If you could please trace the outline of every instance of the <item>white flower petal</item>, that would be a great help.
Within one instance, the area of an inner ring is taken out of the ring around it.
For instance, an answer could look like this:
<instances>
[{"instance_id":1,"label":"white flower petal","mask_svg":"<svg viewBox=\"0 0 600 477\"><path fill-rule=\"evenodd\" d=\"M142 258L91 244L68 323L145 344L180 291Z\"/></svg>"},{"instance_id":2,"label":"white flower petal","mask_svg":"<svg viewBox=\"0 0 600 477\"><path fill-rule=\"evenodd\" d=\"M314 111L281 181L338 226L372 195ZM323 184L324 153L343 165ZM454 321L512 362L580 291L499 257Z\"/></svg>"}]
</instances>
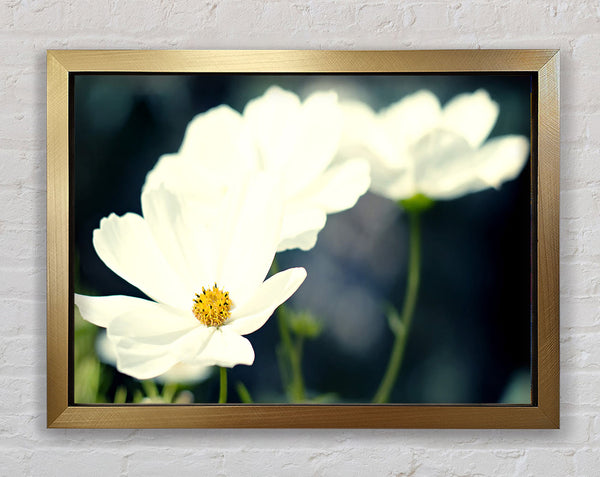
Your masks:
<instances>
[{"instance_id":1,"label":"white flower petal","mask_svg":"<svg viewBox=\"0 0 600 477\"><path fill-rule=\"evenodd\" d=\"M220 171L239 172L255 171L257 158L247 129L240 114L226 105L221 105L195 117L187 127L182 144L179 151L179 155L198 161L206 168Z\"/></svg>"},{"instance_id":2,"label":"white flower petal","mask_svg":"<svg viewBox=\"0 0 600 477\"><path fill-rule=\"evenodd\" d=\"M281 252L287 250L295 249L299 249L303 251L307 251L312 249L316 244L319 233L322 227L318 229L309 230L305 231L300 234L290 238L286 239L282 239L278 245L277 252Z\"/></svg>"},{"instance_id":3,"label":"white flower petal","mask_svg":"<svg viewBox=\"0 0 600 477\"><path fill-rule=\"evenodd\" d=\"M163 187L153 190L146 190L142 195L142 208L146 222L156 242L170 264L186 285L187 299L191 302L195 292L212 279L215 273L215 262L214 258L215 250L214 235L210 233L211 224L205 222L206 218L202 216L201 211L193 209L194 204L185 203L176 195L168 191Z\"/></svg>"},{"instance_id":4,"label":"white flower petal","mask_svg":"<svg viewBox=\"0 0 600 477\"><path fill-rule=\"evenodd\" d=\"M112 214L107 218L101 219L100 228L95 230L93 236L93 245L99 257L111 270L155 300L175 306L180 305L185 302L187 294L184 285L178 276L167 262L154 240L146 221L136 214L128 213L121 217Z\"/></svg>"},{"instance_id":5,"label":"white flower petal","mask_svg":"<svg viewBox=\"0 0 600 477\"><path fill-rule=\"evenodd\" d=\"M395 169L405 162L403 151L398 150L396 145L381 126L381 121L371 109L366 104L356 101L347 101L340 104L343 117L343 126L342 137L339 150L339 157L346 158L362 157L366 159L371 163L373 171L381 170L384 174L388 172L390 168Z\"/></svg>"},{"instance_id":6,"label":"white flower petal","mask_svg":"<svg viewBox=\"0 0 600 477\"><path fill-rule=\"evenodd\" d=\"M443 109L443 120L442 127L462 135L473 148L479 147L488 136L496 122L499 112L499 107L497 103L492 100L487 92L481 89L471 94L467 93L459 95L452 99Z\"/></svg>"},{"instance_id":7,"label":"white flower petal","mask_svg":"<svg viewBox=\"0 0 600 477\"><path fill-rule=\"evenodd\" d=\"M223 326L214 330L208 343L198 355L188 361L183 361L189 364L204 365L206 366L213 365L224 367L232 367L239 364L250 365L254 362L254 351L249 341L245 338Z\"/></svg>"},{"instance_id":8,"label":"white flower petal","mask_svg":"<svg viewBox=\"0 0 600 477\"><path fill-rule=\"evenodd\" d=\"M314 246L318 233L326 225L326 215L324 211L318 208L306 208L311 204L300 201L296 204L292 203L288 204L283 220L281 232L281 238L278 245L277 251L281 251L294 248L300 248L303 250L308 250Z\"/></svg>"},{"instance_id":9,"label":"white flower petal","mask_svg":"<svg viewBox=\"0 0 600 477\"><path fill-rule=\"evenodd\" d=\"M489 141L477 152L478 174L489 186L497 188L504 182L516 178L520 173L528 159L530 151L529 140L523 136L512 135L495 138Z\"/></svg>"},{"instance_id":10,"label":"white flower petal","mask_svg":"<svg viewBox=\"0 0 600 477\"><path fill-rule=\"evenodd\" d=\"M211 366L199 365L192 365L179 362L177 363L164 373L155 377L156 381L162 384L175 383L180 383L189 385L201 382L207 379L211 374L213 369Z\"/></svg>"},{"instance_id":11,"label":"white flower petal","mask_svg":"<svg viewBox=\"0 0 600 477\"><path fill-rule=\"evenodd\" d=\"M354 206L359 198L368 190L370 183L370 168L368 162L363 159L352 159L331 167L326 171L299 195L294 198L292 203L306 203L321 207L324 212L328 214L345 210Z\"/></svg>"},{"instance_id":12,"label":"white flower petal","mask_svg":"<svg viewBox=\"0 0 600 477\"><path fill-rule=\"evenodd\" d=\"M302 106L294 126L295 130L287 144L285 152L289 158L283 171L284 177L284 188L287 198L297 194L319 177L331 162L336 154L340 141L342 129L342 117L341 110L337 102L337 95L333 92L317 92L308 97Z\"/></svg>"},{"instance_id":13,"label":"white flower petal","mask_svg":"<svg viewBox=\"0 0 600 477\"><path fill-rule=\"evenodd\" d=\"M154 378L166 372L176 364L178 360L169 354L167 349L162 354L153 353L148 354L141 352L138 348L128 353L118 353L116 365L118 370L122 373L129 375L140 380Z\"/></svg>"},{"instance_id":14,"label":"white flower petal","mask_svg":"<svg viewBox=\"0 0 600 477\"><path fill-rule=\"evenodd\" d=\"M243 116L260 151L260 169L265 170L280 171L289 158L289 145L297 131L297 125L300 115L301 104L297 95L277 87L270 87L264 95L248 102L243 112Z\"/></svg>"},{"instance_id":15,"label":"white flower petal","mask_svg":"<svg viewBox=\"0 0 600 477\"><path fill-rule=\"evenodd\" d=\"M190 300L189 312L172 308L166 305L145 300L141 300L138 306L122 312L108 323L107 330L109 338L117 340L124 338L135 340L148 344L157 345L170 344L192 330L202 326L193 315L191 309L192 301Z\"/></svg>"},{"instance_id":16,"label":"white flower petal","mask_svg":"<svg viewBox=\"0 0 600 477\"><path fill-rule=\"evenodd\" d=\"M380 112L379 117L379 127L393 143L398 154L402 154L408 146L418 140L436 126L440 120L441 108L438 98L434 94L427 90L422 90L407 96ZM396 165L399 159L395 160Z\"/></svg>"},{"instance_id":17,"label":"white flower petal","mask_svg":"<svg viewBox=\"0 0 600 477\"><path fill-rule=\"evenodd\" d=\"M243 306L233 309L230 320L223 326L228 329L242 335L251 333L262 327L276 308L290 297L299 287L306 277L306 270L303 268L292 268L276 274L271 277L262 284L251 299L246 302Z\"/></svg>"},{"instance_id":18,"label":"white flower petal","mask_svg":"<svg viewBox=\"0 0 600 477\"><path fill-rule=\"evenodd\" d=\"M121 295L107 296L90 296L74 294L74 303L79 309L81 316L87 321L101 327L105 328L118 316L136 309L141 309L145 307L147 303L153 303L144 299Z\"/></svg>"},{"instance_id":19,"label":"white flower petal","mask_svg":"<svg viewBox=\"0 0 600 477\"><path fill-rule=\"evenodd\" d=\"M283 208L283 202L278 181L270 175L264 173L248 178L247 182L230 193L227 208L222 215L222 226L217 241L218 247L216 282L228 291L234 304L241 304L249 297L265 278L271 265L280 237Z\"/></svg>"},{"instance_id":20,"label":"white flower petal","mask_svg":"<svg viewBox=\"0 0 600 477\"><path fill-rule=\"evenodd\" d=\"M451 189L455 183L460 184L466 180L465 176L477 177L476 158L473 150L463 137L452 132L444 130L436 129L425 136L411 148L411 153L414 159L415 173L417 189L434 198L438 197L436 192L438 187L442 189Z\"/></svg>"},{"instance_id":21,"label":"white flower petal","mask_svg":"<svg viewBox=\"0 0 600 477\"><path fill-rule=\"evenodd\" d=\"M201 207L203 215L209 212L217 206L227 190L228 182L227 175L208 169L201 160L178 154L168 154L161 156L153 168L148 174L143 189L143 193L163 186L170 191L176 191L178 195L188 201L194 201L194 207Z\"/></svg>"},{"instance_id":22,"label":"white flower petal","mask_svg":"<svg viewBox=\"0 0 600 477\"><path fill-rule=\"evenodd\" d=\"M180 383L193 384L204 380L211 374L212 367L188 365L179 362L162 374L155 378L158 383ZM95 344L97 355L102 362L112 365L116 367L117 357L117 352L115 343L108 338L106 332L99 333Z\"/></svg>"}]
</instances>

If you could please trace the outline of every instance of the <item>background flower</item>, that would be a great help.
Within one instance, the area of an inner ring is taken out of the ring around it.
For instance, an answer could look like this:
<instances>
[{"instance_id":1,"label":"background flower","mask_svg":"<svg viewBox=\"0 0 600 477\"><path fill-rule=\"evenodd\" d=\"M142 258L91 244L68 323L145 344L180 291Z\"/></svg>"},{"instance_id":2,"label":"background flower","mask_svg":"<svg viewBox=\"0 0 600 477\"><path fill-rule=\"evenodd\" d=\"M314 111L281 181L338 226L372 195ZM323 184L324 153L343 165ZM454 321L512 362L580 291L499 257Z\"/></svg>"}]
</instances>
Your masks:
<instances>
[{"instance_id":1,"label":"background flower","mask_svg":"<svg viewBox=\"0 0 600 477\"><path fill-rule=\"evenodd\" d=\"M269 175L261 174L249 180L239 181L228 193L216 211L217 220L162 187L142 193L143 218L131 212L120 217L113 214L101 221L100 228L94 231L94 247L104 263L116 273L137 287L155 301L126 296L94 297L76 294L75 303L84 319L107 329L107 335L115 345L118 370L139 379L153 378L168 371L178 363L199 366L216 365L226 367L254 363L254 351L249 341L242 336L254 332L264 324L277 306L289 298L304 280L306 273L302 268L287 269L263 281L269 270L279 238L281 225L282 201L278 199L279 185ZM222 312L220 317L212 313L214 308Z\"/></svg>"},{"instance_id":2,"label":"background flower","mask_svg":"<svg viewBox=\"0 0 600 477\"><path fill-rule=\"evenodd\" d=\"M343 211L352 207L369 186L369 164L363 159L350 158L332 164L341 138L342 118L336 94L332 92L315 92L302 102L296 94L277 87L270 87L264 95L249 102L241 115L227 105L219 106L197 116L190 122L178 153L162 156L146 179L145 189L151 189L163 184L170 189L176 189L185 195L186 199L206 204L218 200L230 185L232 178L262 171L277 174L281 182L285 204L279 251L293 248L310 249L315 245L318 232L325 226L327 214Z\"/></svg>"},{"instance_id":3,"label":"background flower","mask_svg":"<svg viewBox=\"0 0 600 477\"><path fill-rule=\"evenodd\" d=\"M521 171L529 156L529 142L526 137L518 135L505 135L485 142L498 118L499 106L481 89L473 93L467 93L456 96L442 108L437 97L430 91L422 90L408 96L377 113L364 103L354 101L343 104L345 126L342 147L343 155L367 157L372 165L372 190L393 200L406 199L420 193L432 199L451 199L491 187L498 188L503 182L516 178Z\"/></svg>"}]
</instances>

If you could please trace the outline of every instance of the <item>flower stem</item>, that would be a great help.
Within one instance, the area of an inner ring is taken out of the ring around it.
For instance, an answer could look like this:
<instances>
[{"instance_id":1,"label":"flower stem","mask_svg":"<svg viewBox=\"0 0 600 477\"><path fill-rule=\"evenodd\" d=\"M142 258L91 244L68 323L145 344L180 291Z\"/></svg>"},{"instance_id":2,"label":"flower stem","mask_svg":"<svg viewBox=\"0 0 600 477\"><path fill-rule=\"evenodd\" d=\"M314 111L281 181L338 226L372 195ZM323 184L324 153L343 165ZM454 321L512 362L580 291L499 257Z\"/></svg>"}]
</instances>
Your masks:
<instances>
[{"instance_id":1,"label":"flower stem","mask_svg":"<svg viewBox=\"0 0 600 477\"><path fill-rule=\"evenodd\" d=\"M225 367L220 367L220 387L219 400L219 404L222 404L227 402L227 371Z\"/></svg>"},{"instance_id":2,"label":"flower stem","mask_svg":"<svg viewBox=\"0 0 600 477\"><path fill-rule=\"evenodd\" d=\"M302 374L301 363L301 341L294 346L287 318L286 308L285 305L280 305L277 314L278 325L285 359L290 370L291 377L290 381L286 386L289 399L293 402L302 402L305 398L304 382Z\"/></svg>"},{"instance_id":3,"label":"flower stem","mask_svg":"<svg viewBox=\"0 0 600 477\"><path fill-rule=\"evenodd\" d=\"M174 398L177 392L178 387L178 383L168 383L163 386L162 393L162 397L165 403L170 403L174 402Z\"/></svg>"},{"instance_id":4,"label":"flower stem","mask_svg":"<svg viewBox=\"0 0 600 477\"><path fill-rule=\"evenodd\" d=\"M407 338L409 333L416 304L420 279L421 245L420 216L420 212L416 211L407 211L409 219L409 231L410 235L409 244L408 276L402 312L399 323L393 330L395 334L395 339L387 368L377 391L373 399L372 403L384 403L389 401L390 395L397 378L403 360Z\"/></svg>"},{"instance_id":5,"label":"flower stem","mask_svg":"<svg viewBox=\"0 0 600 477\"><path fill-rule=\"evenodd\" d=\"M244 384L240 381L238 381L236 388L241 401L246 404L252 404L253 400L248 390Z\"/></svg>"},{"instance_id":6,"label":"flower stem","mask_svg":"<svg viewBox=\"0 0 600 477\"><path fill-rule=\"evenodd\" d=\"M302 402L305 398L305 390L301 364L302 344L302 340L299 336L295 346L292 340L292 334L288 320L287 309L283 303L279 307L276 313L281 343L279 348L278 359L280 366L280 371L283 384L289 399L292 402ZM270 271L272 275L279 272L279 268L276 258L272 263Z\"/></svg>"}]
</instances>

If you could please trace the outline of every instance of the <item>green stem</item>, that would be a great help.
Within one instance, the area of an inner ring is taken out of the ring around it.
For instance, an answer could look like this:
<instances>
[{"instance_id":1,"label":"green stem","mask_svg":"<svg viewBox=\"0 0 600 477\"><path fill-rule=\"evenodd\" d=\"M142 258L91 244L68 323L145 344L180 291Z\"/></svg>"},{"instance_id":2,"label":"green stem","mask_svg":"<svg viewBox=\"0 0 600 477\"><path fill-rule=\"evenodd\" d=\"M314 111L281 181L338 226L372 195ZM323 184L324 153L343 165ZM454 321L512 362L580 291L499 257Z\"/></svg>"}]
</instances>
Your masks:
<instances>
[{"instance_id":1,"label":"green stem","mask_svg":"<svg viewBox=\"0 0 600 477\"><path fill-rule=\"evenodd\" d=\"M420 217L419 212L413 211L408 211L410 235L409 250L408 273L407 283L401 318L401 326L395 330L395 339L389 361L386 370L379 387L373 399L373 403L384 403L389 401L390 395L401 367L404 355L407 338L409 333L416 304L419 286L420 276L421 247Z\"/></svg>"},{"instance_id":2,"label":"green stem","mask_svg":"<svg viewBox=\"0 0 600 477\"><path fill-rule=\"evenodd\" d=\"M291 333L287 319L285 305L281 305L277 312L277 318L279 330L285 358L287 359L291 373L291 382L287 383L287 390L289 399L293 402L301 402L305 399L304 383L302 373L300 355L299 357L298 347L295 347L292 341Z\"/></svg>"},{"instance_id":3,"label":"green stem","mask_svg":"<svg viewBox=\"0 0 600 477\"><path fill-rule=\"evenodd\" d=\"M252 404L253 400L248 390L244 384L240 381L239 381L236 386L238 394L242 403L248 404Z\"/></svg>"},{"instance_id":4,"label":"green stem","mask_svg":"<svg viewBox=\"0 0 600 477\"><path fill-rule=\"evenodd\" d=\"M168 383L163 386L162 395L164 402L168 403L172 403L178 388L178 384L176 383Z\"/></svg>"},{"instance_id":5,"label":"green stem","mask_svg":"<svg viewBox=\"0 0 600 477\"><path fill-rule=\"evenodd\" d=\"M222 404L227 402L227 371L225 367L220 367L220 387L219 400L219 404Z\"/></svg>"}]
</instances>

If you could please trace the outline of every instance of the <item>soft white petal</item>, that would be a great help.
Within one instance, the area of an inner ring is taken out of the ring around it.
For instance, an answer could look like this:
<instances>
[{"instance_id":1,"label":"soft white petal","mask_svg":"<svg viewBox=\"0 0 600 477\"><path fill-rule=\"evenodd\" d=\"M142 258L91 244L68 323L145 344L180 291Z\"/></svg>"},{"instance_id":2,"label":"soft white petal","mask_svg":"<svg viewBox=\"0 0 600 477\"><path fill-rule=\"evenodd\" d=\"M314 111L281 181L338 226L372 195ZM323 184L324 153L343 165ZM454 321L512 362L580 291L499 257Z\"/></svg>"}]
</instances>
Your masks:
<instances>
[{"instance_id":1,"label":"soft white petal","mask_svg":"<svg viewBox=\"0 0 600 477\"><path fill-rule=\"evenodd\" d=\"M175 364L199 353L205 347L212 335L214 328L208 328L200 324L193 318L189 318L158 304L154 304L155 306L144 313L139 309L119 316L110 323L107 329L107 337L114 345L117 358L117 367L120 371L140 379L144 379L158 376ZM144 365L145 359L149 363Z\"/></svg>"},{"instance_id":2,"label":"soft white petal","mask_svg":"<svg viewBox=\"0 0 600 477\"><path fill-rule=\"evenodd\" d=\"M326 225L326 213L320 208L311 207L310 202L303 203L303 201L289 203L285 211L281 232L281 238L278 245L277 251L281 251L286 249L299 248L307 250L306 246L314 239L315 243L318 232ZM313 247L314 243L309 247Z\"/></svg>"},{"instance_id":3,"label":"soft white petal","mask_svg":"<svg viewBox=\"0 0 600 477\"><path fill-rule=\"evenodd\" d=\"M370 183L370 168L368 162L363 159L350 159L340 164L332 166L319 177L299 195L293 198L293 202L311 204L320 207L328 214L342 211L353 207L359 198L368 190Z\"/></svg>"},{"instance_id":4,"label":"soft white petal","mask_svg":"<svg viewBox=\"0 0 600 477\"><path fill-rule=\"evenodd\" d=\"M101 219L100 228L95 230L93 236L93 245L98 255L111 270L138 288L150 297L158 301L176 306L181 306L187 298L185 287L177 273L172 268L155 242L145 220L136 214L128 213L121 217L112 214L107 218Z\"/></svg>"},{"instance_id":5,"label":"soft white petal","mask_svg":"<svg viewBox=\"0 0 600 477\"><path fill-rule=\"evenodd\" d=\"M121 295L107 296L90 296L74 294L74 303L79 309L81 316L87 321L101 327L105 328L118 316L136 309L145 309L148 303L153 303L143 299Z\"/></svg>"},{"instance_id":6,"label":"soft white petal","mask_svg":"<svg viewBox=\"0 0 600 477\"><path fill-rule=\"evenodd\" d=\"M431 92L427 90L422 90L407 96L380 112L379 117L379 125L381 129L395 146L395 150L400 154L409 146L426 134L437 125L440 119L441 111L441 107L438 98Z\"/></svg>"},{"instance_id":7,"label":"soft white petal","mask_svg":"<svg viewBox=\"0 0 600 477\"><path fill-rule=\"evenodd\" d=\"M168 190L175 192L186 201L194 201L194 207L200 207L205 215L217 206L227 190L228 182L228 175L214 171L203 165L203 161L178 154L168 154L161 156L153 168L147 175L142 193L163 186Z\"/></svg>"},{"instance_id":8,"label":"soft white petal","mask_svg":"<svg viewBox=\"0 0 600 477\"><path fill-rule=\"evenodd\" d=\"M165 384L172 383L194 384L206 380L210 375L213 369L211 366L199 365L192 365L179 362L164 373L155 378L157 382Z\"/></svg>"},{"instance_id":9,"label":"soft white petal","mask_svg":"<svg viewBox=\"0 0 600 477\"><path fill-rule=\"evenodd\" d=\"M142 206L144 217L155 240L171 266L185 284L188 303L192 300L195 294L203 285L207 285L215 274L215 263L214 259L215 249L214 236L210 230L215 228L213 224L207 223L207 218L202 215L201 211L193 208L194 204L183 201L164 187L152 190L146 190L142 195Z\"/></svg>"},{"instance_id":10,"label":"soft white petal","mask_svg":"<svg viewBox=\"0 0 600 477\"><path fill-rule=\"evenodd\" d=\"M489 141L477 152L478 174L489 186L497 188L504 182L516 178L520 173L528 159L530 151L529 140L523 136L513 135L495 138Z\"/></svg>"},{"instance_id":11,"label":"soft white petal","mask_svg":"<svg viewBox=\"0 0 600 477\"><path fill-rule=\"evenodd\" d=\"M306 277L306 270L303 268L292 268L276 274L271 277L262 284L251 299L246 302L243 306L233 309L231 317L226 323L224 327L239 334L245 335L253 332L262 327L277 307L288 299L299 287Z\"/></svg>"},{"instance_id":12,"label":"soft white petal","mask_svg":"<svg viewBox=\"0 0 600 477\"><path fill-rule=\"evenodd\" d=\"M241 171L245 172L255 170L257 166L255 152L248 130L245 125L240 114L226 105L221 105L197 116L190 122L186 130L182 144L179 151L180 155L199 162L202 167L226 173L236 171Z\"/></svg>"},{"instance_id":13,"label":"soft white petal","mask_svg":"<svg viewBox=\"0 0 600 477\"><path fill-rule=\"evenodd\" d=\"M161 383L180 383L193 384L205 380L211 373L211 367L201 366L187 365L183 363L177 363L164 373L156 377L156 380ZM106 332L100 332L97 338L95 345L97 355L102 362L112 365L116 367L117 357L117 352L115 343L107 337Z\"/></svg>"},{"instance_id":14,"label":"soft white petal","mask_svg":"<svg viewBox=\"0 0 600 477\"><path fill-rule=\"evenodd\" d=\"M283 199L277 178L265 173L251 177L239 187L230 191L226 208L222 215L222 226L217 239L217 272L215 280L228 291L234 304L242 304L263 281L271 265L280 237L283 209Z\"/></svg>"},{"instance_id":15,"label":"soft white petal","mask_svg":"<svg viewBox=\"0 0 600 477\"><path fill-rule=\"evenodd\" d=\"M214 365L224 367L232 367L239 364L250 365L254 362L254 351L249 341L245 338L223 326L214 330L208 343L202 350L202 351L188 361L183 361L190 364L203 365L207 366Z\"/></svg>"},{"instance_id":16,"label":"soft white petal","mask_svg":"<svg viewBox=\"0 0 600 477\"><path fill-rule=\"evenodd\" d=\"M422 190L420 191L417 186L414 174L412 171L404 170L400 170L386 176L372 176L372 185L371 190L383 196L395 201L409 198L420 192L425 192Z\"/></svg>"},{"instance_id":17,"label":"soft white petal","mask_svg":"<svg viewBox=\"0 0 600 477\"><path fill-rule=\"evenodd\" d=\"M260 155L259 163L262 170L281 170L289 158L289 145L297 131L301 105L298 95L275 86L268 89L263 96L249 101L244 109L243 116L259 149Z\"/></svg>"},{"instance_id":18,"label":"soft white petal","mask_svg":"<svg viewBox=\"0 0 600 477\"><path fill-rule=\"evenodd\" d=\"M278 245L277 252L281 252L286 250L297 249L304 251L311 250L316 244L319 232L320 232L321 228L318 229L305 231L298 235L286 239L282 239Z\"/></svg>"},{"instance_id":19,"label":"soft white petal","mask_svg":"<svg viewBox=\"0 0 600 477\"><path fill-rule=\"evenodd\" d=\"M133 377L140 380L154 378L166 372L178 362L166 349L163 353L157 354L146 354L134 352L126 353L118 353L116 365L118 370L122 373Z\"/></svg>"},{"instance_id":20,"label":"soft white petal","mask_svg":"<svg viewBox=\"0 0 600 477\"><path fill-rule=\"evenodd\" d=\"M343 159L358 157L367 159L371 164L374 170L381 169L386 172L391 168L397 168L405 159L403 154L381 126L381 122L368 105L358 101L348 101L340 103L343 119L343 128L338 155Z\"/></svg>"},{"instance_id":21,"label":"soft white petal","mask_svg":"<svg viewBox=\"0 0 600 477\"><path fill-rule=\"evenodd\" d=\"M418 191L435 200L449 200L457 198L467 194L477 192L488 188L491 186L477 175L475 167L461 171L457 171L445 178L440 178L436 181L424 182Z\"/></svg>"},{"instance_id":22,"label":"soft white petal","mask_svg":"<svg viewBox=\"0 0 600 477\"><path fill-rule=\"evenodd\" d=\"M303 104L294 125L294 131L286 145L285 153L289 156L284 169L284 188L287 197L291 197L300 192L318 178L332 161L338 149L342 131L342 115L335 92L318 92L309 96Z\"/></svg>"},{"instance_id":23,"label":"soft white petal","mask_svg":"<svg viewBox=\"0 0 600 477\"><path fill-rule=\"evenodd\" d=\"M191 301L189 312L177 310L161 304L147 301L143 305L120 314L111 321L106 328L110 339L120 340L125 338L143 343L154 345L163 345L172 343L186 334L202 326L196 319L191 310Z\"/></svg>"},{"instance_id":24,"label":"soft white petal","mask_svg":"<svg viewBox=\"0 0 600 477\"><path fill-rule=\"evenodd\" d=\"M488 136L496 122L499 111L499 107L497 103L493 101L485 90L480 89L473 93L467 93L456 96L443 108L443 123L441 126L463 136L473 148L479 147Z\"/></svg>"},{"instance_id":25,"label":"soft white petal","mask_svg":"<svg viewBox=\"0 0 600 477\"><path fill-rule=\"evenodd\" d=\"M415 173L415 179L419 190L424 192L431 193L435 191L437 187L446 188L451 188L454 183L460 184L465 180L464 176L477 176L474 151L462 136L447 130L436 129L425 136L412 147L410 151L414 159Z\"/></svg>"}]
</instances>

